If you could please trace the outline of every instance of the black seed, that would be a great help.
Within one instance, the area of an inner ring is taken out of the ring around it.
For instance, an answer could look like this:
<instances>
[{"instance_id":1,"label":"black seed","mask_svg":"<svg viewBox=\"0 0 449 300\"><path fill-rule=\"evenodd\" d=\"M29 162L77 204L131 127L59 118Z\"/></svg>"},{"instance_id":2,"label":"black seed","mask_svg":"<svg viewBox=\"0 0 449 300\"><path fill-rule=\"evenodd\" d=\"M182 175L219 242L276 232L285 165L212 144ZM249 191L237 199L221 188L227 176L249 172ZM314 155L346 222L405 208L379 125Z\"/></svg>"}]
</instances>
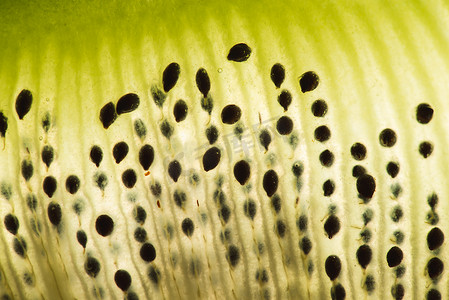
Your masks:
<instances>
[{"instance_id":1,"label":"black seed","mask_svg":"<svg viewBox=\"0 0 449 300\"><path fill-rule=\"evenodd\" d=\"M203 169L207 172L213 169L217 166L220 161L221 156L221 152L217 147L213 147L208 150L207 150L203 156Z\"/></svg>"},{"instance_id":2,"label":"black seed","mask_svg":"<svg viewBox=\"0 0 449 300\"><path fill-rule=\"evenodd\" d=\"M366 147L363 144L359 143L354 143L351 147L350 151L353 158L358 161L365 159L367 151Z\"/></svg>"},{"instance_id":3,"label":"black seed","mask_svg":"<svg viewBox=\"0 0 449 300\"><path fill-rule=\"evenodd\" d=\"M326 115L328 108L327 104L324 100L320 99L315 101L314 101L311 107L312 112L315 117L323 117Z\"/></svg>"},{"instance_id":4,"label":"black seed","mask_svg":"<svg viewBox=\"0 0 449 300\"><path fill-rule=\"evenodd\" d=\"M233 104L225 106L222 110L221 115L222 122L225 124L233 124L237 122L241 117L241 109L236 105Z\"/></svg>"},{"instance_id":5,"label":"black seed","mask_svg":"<svg viewBox=\"0 0 449 300\"><path fill-rule=\"evenodd\" d=\"M25 274L24 272L23 278L24 282L29 286L34 286L35 283L34 280L33 276L30 273L26 272ZM4 297L0 298L3 300L4 300Z\"/></svg>"},{"instance_id":6,"label":"black seed","mask_svg":"<svg viewBox=\"0 0 449 300\"><path fill-rule=\"evenodd\" d=\"M298 228L301 232L305 232L307 230L308 226L308 219L307 215L302 215L298 218L297 222L297 226Z\"/></svg>"},{"instance_id":7,"label":"black seed","mask_svg":"<svg viewBox=\"0 0 449 300\"><path fill-rule=\"evenodd\" d=\"M367 265L371 262L372 256L372 251L369 245L363 244L365 245L360 246L357 251L356 254L358 262L363 269L366 269Z\"/></svg>"},{"instance_id":8,"label":"black seed","mask_svg":"<svg viewBox=\"0 0 449 300\"><path fill-rule=\"evenodd\" d=\"M180 163L176 160L170 162L168 168L168 173L174 182L177 182L182 172L182 167Z\"/></svg>"},{"instance_id":9,"label":"black seed","mask_svg":"<svg viewBox=\"0 0 449 300\"><path fill-rule=\"evenodd\" d=\"M256 215L257 210L256 203L251 199L249 199L244 202L243 208L245 216L246 216L252 220L253 220L255 215Z\"/></svg>"},{"instance_id":10,"label":"black seed","mask_svg":"<svg viewBox=\"0 0 449 300\"><path fill-rule=\"evenodd\" d=\"M137 227L134 232L134 236L135 240L141 243L145 242L147 238L147 234L146 230L142 227Z\"/></svg>"},{"instance_id":11,"label":"black seed","mask_svg":"<svg viewBox=\"0 0 449 300\"><path fill-rule=\"evenodd\" d=\"M302 175L304 168L302 162L298 161L297 161L293 163L292 167L292 171L295 177L298 177Z\"/></svg>"},{"instance_id":12,"label":"black seed","mask_svg":"<svg viewBox=\"0 0 449 300\"><path fill-rule=\"evenodd\" d=\"M340 226L340 221L338 217L334 215L330 215L326 221L324 225L324 229L329 239L332 239L334 235L335 235L339 232L341 225Z\"/></svg>"},{"instance_id":13,"label":"black seed","mask_svg":"<svg viewBox=\"0 0 449 300\"><path fill-rule=\"evenodd\" d=\"M28 194L26 198L27 205L29 208L29 209L33 211L36 210L37 204L37 200L36 196L32 194Z\"/></svg>"},{"instance_id":14,"label":"black seed","mask_svg":"<svg viewBox=\"0 0 449 300\"><path fill-rule=\"evenodd\" d=\"M189 218L185 218L182 222L181 228L185 235L189 237L192 236L192 235L194 231L194 225L193 221Z\"/></svg>"},{"instance_id":15,"label":"black seed","mask_svg":"<svg viewBox=\"0 0 449 300\"><path fill-rule=\"evenodd\" d=\"M278 103L284 108L284 112L286 112L292 101L292 97L291 93L287 90L284 90L279 94L278 99Z\"/></svg>"},{"instance_id":16,"label":"black seed","mask_svg":"<svg viewBox=\"0 0 449 300\"><path fill-rule=\"evenodd\" d=\"M261 131L259 135L259 141L260 143L265 149L267 151L272 139L270 134L267 129L266 131L265 129Z\"/></svg>"},{"instance_id":17,"label":"black seed","mask_svg":"<svg viewBox=\"0 0 449 300\"><path fill-rule=\"evenodd\" d=\"M249 59L252 50L251 49L247 44L243 43L238 43L231 48L227 56L227 59L231 61L239 62L243 62Z\"/></svg>"},{"instance_id":18,"label":"black seed","mask_svg":"<svg viewBox=\"0 0 449 300\"><path fill-rule=\"evenodd\" d=\"M161 195L162 189L161 184L158 182L156 182L150 186L150 189L152 193L155 197L159 197Z\"/></svg>"},{"instance_id":19,"label":"black seed","mask_svg":"<svg viewBox=\"0 0 449 300\"><path fill-rule=\"evenodd\" d=\"M277 173L273 170L269 170L264 174L263 181L263 187L268 197L270 197L277 191L279 179Z\"/></svg>"},{"instance_id":20,"label":"black seed","mask_svg":"<svg viewBox=\"0 0 449 300\"><path fill-rule=\"evenodd\" d=\"M426 103L422 103L418 105L416 111L416 118L418 122L422 124L426 124L430 122L432 119L434 112L433 108L428 104Z\"/></svg>"},{"instance_id":21,"label":"black seed","mask_svg":"<svg viewBox=\"0 0 449 300\"><path fill-rule=\"evenodd\" d=\"M213 100L211 96L209 95L206 97L202 97L201 100L201 105L202 109L208 113L210 115L213 109Z\"/></svg>"},{"instance_id":22,"label":"black seed","mask_svg":"<svg viewBox=\"0 0 449 300\"><path fill-rule=\"evenodd\" d=\"M324 182L322 187L323 191L323 195L327 197L331 196L333 193L335 189L335 183L331 180L329 179Z\"/></svg>"},{"instance_id":23,"label":"black seed","mask_svg":"<svg viewBox=\"0 0 449 300\"><path fill-rule=\"evenodd\" d=\"M80 187L80 182L79 178L75 175L71 175L67 177L66 182L66 190L71 194L76 194Z\"/></svg>"},{"instance_id":24,"label":"black seed","mask_svg":"<svg viewBox=\"0 0 449 300\"><path fill-rule=\"evenodd\" d=\"M21 164L21 171L23 178L27 181L33 176L34 170L32 163L30 160L23 160Z\"/></svg>"},{"instance_id":25,"label":"black seed","mask_svg":"<svg viewBox=\"0 0 449 300\"><path fill-rule=\"evenodd\" d=\"M398 174L400 169L399 164L399 163L390 161L392 162L390 162L388 163L386 169L388 174L393 178L395 178Z\"/></svg>"},{"instance_id":26,"label":"black seed","mask_svg":"<svg viewBox=\"0 0 449 300\"><path fill-rule=\"evenodd\" d=\"M136 119L134 122L134 129L136 133L140 139L144 139L146 135L147 131L146 127L142 120L140 119Z\"/></svg>"},{"instance_id":27,"label":"black seed","mask_svg":"<svg viewBox=\"0 0 449 300\"><path fill-rule=\"evenodd\" d=\"M145 171L148 170L154 160L154 150L152 146L147 144L143 146L142 146L140 150L139 151L139 161L141 165Z\"/></svg>"},{"instance_id":28,"label":"black seed","mask_svg":"<svg viewBox=\"0 0 449 300\"><path fill-rule=\"evenodd\" d=\"M400 220L403 216L403 211L401 207L397 205L392 209L390 216L393 222L399 222Z\"/></svg>"},{"instance_id":29,"label":"black seed","mask_svg":"<svg viewBox=\"0 0 449 300\"><path fill-rule=\"evenodd\" d=\"M221 220L226 224L229 220L231 213L230 207L225 204L223 204L220 208L218 212L218 215Z\"/></svg>"},{"instance_id":30,"label":"black seed","mask_svg":"<svg viewBox=\"0 0 449 300\"><path fill-rule=\"evenodd\" d=\"M279 118L276 125L276 128L279 134L283 135L287 135L291 133L293 129L293 122L290 117L285 116L283 116Z\"/></svg>"},{"instance_id":31,"label":"black seed","mask_svg":"<svg viewBox=\"0 0 449 300\"><path fill-rule=\"evenodd\" d=\"M443 244L444 240L444 234L439 228L435 227L429 231L429 232L427 236L427 242L429 250L435 250L437 249Z\"/></svg>"},{"instance_id":32,"label":"black seed","mask_svg":"<svg viewBox=\"0 0 449 300\"><path fill-rule=\"evenodd\" d=\"M97 172L94 176L94 181L97 186L102 190L104 190L108 183L108 180L106 176L103 172Z\"/></svg>"},{"instance_id":33,"label":"black seed","mask_svg":"<svg viewBox=\"0 0 449 300\"><path fill-rule=\"evenodd\" d=\"M441 300L442 298L441 294L438 290L434 289L430 289L427 294L426 296L426 300Z\"/></svg>"},{"instance_id":34,"label":"black seed","mask_svg":"<svg viewBox=\"0 0 449 300\"><path fill-rule=\"evenodd\" d=\"M90 158L93 163L94 163L98 168L103 158L103 152L101 148L99 146L95 145L93 146L92 147L90 153Z\"/></svg>"},{"instance_id":35,"label":"black seed","mask_svg":"<svg viewBox=\"0 0 449 300\"><path fill-rule=\"evenodd\" d=\"M428 274L431 279L436 280L439 275L443 272L444 268L444 264L439 258L435 257L434 257L428 261L426 269L427 269Z\"/></svg>"},{"instance_id":36,"label":"black seed","mask_svg":"<svg viewBox=\"0 0 449 300\"><path fill-rule=\"evenodd\" d=\"M319 159L321 163L324 167L331 167L334 161L334 155L331 151L327 150L325 150L320 154Z\"/></svg>"},{"instance_id":37,"label":"black seed","mask_svg":"<svg viewBox=\"0 0 449 300\"><path fill-rule=\"evenodd\" d=\"M433 147L432 143L431 143L427 141L423 141L425 142L421 142L419 146L419 153L425 158L429 157L432 153L433 151Z\"/></svg>"},{"instance_id":38,"label":"black seed","mask_svg":"<svg viewBox=\"0 0 449 300\"><path fill-rule=\"evenodd\" d=\"M328 256L325 262L325 270L327 275L332 281L336 279L339 275L341 271L341 262L337 255L331 255L329 256Z\"/></svg>"},{"instance_id":39,"label":"black seed","mask_svg":"<svg viewBox=\"0 0 449 300\"><path fill-rule=\"evenodd\" d=\"M8 127L8 122L7 124L8 119L1 110L0 113L0 136L4 138Z\"/></svg>"},{"instance_id":40,"label":"black seed","mask_svg":"<svg viewBox=\"0 0 449 300\"><path fill-rule=\"evenodd\" d=\"M142 225L144 224L147 217L147 214L145 210L142 206L138 205L133 210L133 216L136 222Z\"/></svg>"},{"instance_id":41,"label":"black seed","mask_svg":"<svg viewBox=\"0 0 449 300\"><path fill-rule=\"evenodd\" d=\"M160 125L160 128L162 135L168 139L170 139L174 131L174 129L172 125L170 124L168 120L164 120Z\"/></svg>"},{"instance_id":42,"label":"black seed","mask_svg":"<svg viewBox=\"0 0 449 300\"><path fill-rule=\"evenodd\" d=\"M179 78L180 74L180 65L175 62L173 62L168 65L163 72L163 79L162 77L164 91L167 93L168 92L175 86Z\"/></svg>"},{"instance_id":43,"label":"black seed","mask_svg":"<svg viewBox=\"0 0 449 300\"><path fill-rule=\"evenodd\" d=\"M49 112L47 112L42 119L41 124L42 124L42 128L43 128L45 132L48 132L50 128L51 124L51 117Z\"/></svg>"},{"instance_id":44,"label":"black seed","mask_svg":"<svg viewBox=\"0 0 449 300\"><path fill-rule=\"evenodd\" d=\"M19 227L19 222L16 216L12 214L7 214L4 219L4 223L5 227L8 231L14 235L16 235Z\"/></svg>"},{"instance_id":45,"label":"black seed","mask_svg":"<svg viewBox=\"0 0 449 300\"><path fill-rule=\"evenodd\" d=\"M155 284L158 284L161 278L161 275L159 270L156 266L150 265L148 272L148 276L151 281Z\"/></svg>"},{"instance_id":46,"label":"black seed","mask_svg":"<svg viewBox=\"0 0 449 300\"><path fill-rule=\"evenodd\" d=\"M50 221L53 225L57 226L60 224L62 217L62 211L60 206L58 203L51 201L53 202L50 202L47 209L48 217Z\"/></svg>"},{"instance_id":47,"label":"black seed","mask_svg":"<svg viewBox=\"0 0 449 300\"><path fill-rule=\"evenodd\" d=\"M279 63L277 63L272 66L270 74L271 79L276 87L279 88L281 88L280 87L284 81L285 77L285 70L284 66Z\"/></svg>"},{"instance_id":48,"label":"black seed","mask_svg":"<svg viewBox=\"0 0 449 300\"><path fill-rule=\"evenodd\" d=\"M19 236L17 237L15 237L13 243L13 248L16 253L17 254L22 257L24 258L26 256L27 248L27 244L24 238Z\"/></svg>"},{"instance_id":49,"label":"black seed","mask_svg":"<svg viewBox=\"0 0 449 300\"><path fill-rule=\"evenodd\" d=\"M276 231L279 237L283 238L284 237L287 230L287 227L284 221L280 220L277 220L276 225Z\"/></svg>"},{"instance_id":50,"label":"black seed","mask_svg":"<svg viewBox=\"0 0 449 300\"><path fill-rule=\"evenodd\" d=\"M87 236L85 232L85 231L82 230L78 230L76 234L77 240L82 247L85 248L86 248L87 240Z\"/></svg>"},{"instance_id":51,"label":"black seed","mask_svg":"<svg viewBox=\"0 0 449 300\"><path fill-rule=\"evenodd\" d=\"M372 235L371 231L367 228L365 228L360 232L360 236L363 242L368 244L371 239Z\"/></svg>"},{"instance_id":52,"label":"black seed","mask_svg":"<svg viewBox=\"0 0 449 300\"><path fill-rule=\"evenodd\" d=\"M229 263L232 267L235 267L238 263L240 259L240 252L238 248L234 245L230 245L227 252L226 257Z\"/></svg>"},{"instance_id":53,"label":"black seed","mask_svg":"<svg viewBox=\"0 0 449 300\"><path fill-rule=\"evenodd\" d=\"M360 165L357 165L353 167L352 172L352 176L357 178L364 174L366 174L366 171L364 167Z\"/></svg>"},{"instance_id":54,"label":"black seed","mask_svg":"<svg viewBox=\"0 0 449 300\"><path fill-rule=\"evenodd\" d=\"M147 242L142 245L140 251L140 255L143 260L147 262L152 262L156 257L156 250L152 244Z\"/></svg>"},{"instance_id":55,"label":"black seed","mask_svg":"<svg viewBox=\"0 0 449 300\"><path fill-rule=\"evenodd\" d=\"M173 197L175 203L178 207L183 208L186 201L187 201L187 197L186 193L178 189L177 188L174 192Z\"/></svg>"},{"instance_id":56,"label":"black seed","mask_svg":"<svg viewBox=\"0 0 449 300\"><path fill-rule=\"evenodd\" d=\"M364 284L364 287L367 292L370 293L375 290L375 280L373 276L373 275L370 274L366 276Z\"/></svg>"},{"instance_id":57,"label":"black seed","mask_svg":"<svg viewBox=\"0 0 449 300\"><path fill-rule=\"evenodd\" d=\"M43 182L43 189L46 194L49 198L52 198L57 188L57 183L56 179L52 176L46 176Z\"/></svg>"},{"instance_id":58,"label":"black seed","mask_svg":"<svg viewBox=\"0 0 449 300\"><path fill-rule=\"evenodd\" d=\"M392 185L391 184L390 189L391 191L393 196L396 198L398 198L402 191L402 187L397 183L396 183Z\"/></svg>"},{"instance_id":59,"label":"black seed","mask_svg":"<svg viewBox=\"0 0 449 300\"><path fill-rule=\"evenodd\" d=\"M122 142L124 141L117 143L113 148L113 156L115 160L115 161L118 165L127 155L129 151L129 147L126 142Z\"/></svg>"},{"instance_id":60,"label":"black seed","mask_svg":"<svg viewBox=\"0 0 449 300\"><path fill-rule=\"evenodd\" d=\"M118 115L131 112L137 109L140 103L140 99L139 99L138 95L137 95L133 93L128 93L121 97L118 101L116 107L116 111Z\"/></svg>"},{"instance_id":61,"label":"black seed","mask_svg":"<svg viewBox=\"0 0 449 300\"><path fill-rule=\"evenodd\" d=\"M275 211L278 214L281 209L281 199L278 194L274 194L271 199L271 205L272 207Z\"/></svg>"},{"instance_id":62,"label":"black seed","mask_svg":"<svg viewBox=\"0 0 449 300\"><path fill-rule=\"evenodd\" d=\"M22 120L25 115L30 111L33 99L32 93L28 90L24 89L19 94L16 99L15 106L15 108L19 118L20 119Z\"/></svg>"},{"instance_id":63,"label":"black seed","mask_svg":"<svg viewBox=\"0 0 449 300\"><path fill-rule=\"evenodd\" d=\"M363 212L362 216L364 223L365 226L371 221L374 215L373 210L369 208L367 209Z\"/></svg>"},{"instance_id":64,"label":"black seed","mask_svg":"<svg viewBox=\"0 0 449 300\"><path fill-rule=\"evenodd\" d=\"M126 270L120 269L121 270L117 270L114 276L114 280L116 284L122 291L126 292L129 288L131 286L132 280L131 276L130 275Z\"/></svg>"},{"instance_id":65,"label":"black seed","mask_svg":"<svg viewBox=\"0 0 449 300\"><path fill-rule=\"evenodd\" d=\"M89 256L88 256L84 264L84 268L86 273L91 277L94 278L97 276L100 271L101 267L100 263L96 258Z\"/></svg>"},{"instance_id":66,"label":"black seed","mask_svg":"<svg viewBox=\"0 0 449 300\"><path fill-rule=\"evenodd\" d=\"M166 94L155 85L154 84L151 88L151 93L154 101L156 105L160 108L162 108L166 98Z\"/></svg>"},{"instance_id":67,"label":"black seed","mask_svg":"<svg viewBox=\"0 0 449 300\"><path fill-rule=\"evenodd\" d=\"M330 139L331 135L331 131L330 130L327 126L323 125L318 127L317 127L314 132L314 136L316 140L320 142L324 142Z\"/></svg>"},{"instance_id":68,"label":"black seed","mask_svg":"<svg viewBox=\"0 0 449 300\"><path fill-rule=\"evenodd\" d=\"M376 184L374 179L371 175L367 174L364 174L357 178L357 182L356 184L358 193L362 198L369 199L373 196L374 193L376 188Z\"/></svg>"},{"instance_id":69,"label":"black seed","mask_svg":"<svg viewBox=\"0 0 449 300\"><path fill-rule=\"evenodd\" d=\"M211 145L215 143L217 141L219 134L218 130L217 129L214 125L211 125L211 126L207 128L205 133L208 140Z\"/></svg>"},{"instance_id":70,"label":"black seed","mask_svg":"<svg viewBox=\"0 0 449 300\"><path fill-rule=\"evenodd\" d=\"M250 176L250 166L245 160L241 160L234 165L234 176L238 182L242 185L246 184Z\"/></svg>"},{"instance_id":71,"label":"black seed","mask_svg":"<svg viewBox=\"0 0 449 300\"><path fill-rule=\"evenodd\" d=\"M380 144L384 147L392 147L396 144L397 138L396 133L391 129L387 128L382 131L379 136L379 140Z\"/></svg>"},{"instance_id":72,"label":"black seed","mask_svg":"<svg viewBox=\"0 0 449 300\"><path fill-rule=\"evenodd\" d=\"M391 294L395 300L399 300L403 299L405 292L404 286L403 285L399 283L392 286L391 290Z\"/></svg>"},{"instance_id":73,"label":"black seed","mask_svg":"<svg viewBox=\"0 0 449 300\"><path fill-rule=\"evenodd\" d=\"M136 183L137 179L137 177L135 171L132 169L126 169L122 174L122 181L125 187L129 188L129 189L133 188Z\"/></svg>"},{"instance_id":74,"label":"black seed","mask_svg":"<svg viewBox=\"0 0 449 300\"><path fill-rule=\"evenodd\" d=\"M45 145L42 150L41 155L42 160L48 168L50 166L53 161L54 157L54 152L53 147L49 145Z\"/></svg>"},{"instance_id":75,"label":"black seed","mask_svg":"<svg viewBox=\"0 0 449 300\"><path fill-rule=\"evenodd\" d=\"M305 93L313 90L316 89L319 83L319 79L318 75L315 72L311 71L307 71L309 72L306 72L300 76L299 82L301 89L302 92Z\"/></svg>"},{"instance_id":76,"label":"black seed","mask_svg":"<svg viewBox=\"0 0 449 300\"><path fill-rule=\"evenodd\" d=\"M114 226L114 222L112 218L110 216L106 215L100 215L96 220L95 226L97 233L104 237L108 236L109 235L113 232Z\"/></svg>"},{"instance_id":77,"label":"black seed","mask_svg":"<svg viewBox=\"0 0 449 300\"><path fill-rule=\"evenodd\" d=\"M207 97L208 94L211 86L210 79L207 72L204 68L201 68L197 71L196 76L196 83L199 90L203 95L205 97Z\"/></svg>"},{"instance_id":78,"label":"black seed","mask_svg":"<svg viewBox=\"0 0 449 300\"><path fill-rule=\"evenodd\" d=\"M310 253L312 246L311 240L306 236L300 240L299 245L300 248L306 256L307 255Z\"/></svg>"},{"instance_id":79,"label":"black seed","mask_svg":"<svg viewBox=\"0 0 449 300\"><path fill-rule=\"evenodd\" d=\"M401 249L399 247L395 246L388 251L386 258L388 265L390 268L398 266L402 261L403 257L403 253Z\"/></svg>"},{"instance_id":80,"label":"black seed","mask_svg":"<svg viewBox=\"0 0 449 300\"><path fill-rule=\"evenodd\" d=\"M185 120L186 117L188 112L188 108L186 102L183 100L179 100L174 104L173 114L175 118L176 122L178 122L178 123L184 120Z\"/></svg>"},{"instance_id":81,"label":"black seed","mask_svg":"<svg viewBox=\"0 0 449 300\"><path fill-rule=\"evenodd\" d=\"M105 104L100 111L100 115L99 118L102 123L104 128L107 129L111 125L112 125L117 118L117 115L115 107L113 103L109 102L110 103Z\"/></svg>"},{"instance_id":82,"label":"black seed","mask_svg":"<svg viewBox=\"0 0 449 300\"><path fill-rule=\"evenodd\" d=\"M268 276L268 272L264 269L260 270L257 270L256 273L256 280L260 283L267 283L269 280Z\"/></svg>"},{"instance_id":83,"label":"black seed","mask_svg":"<svg viewBox=\"0 0 449 300\"><path fill-rule=\"evenodd\" d=\"M433 193L427 197L427 203L431 208L435 208L437 206L438 202L438 195L434 193Z\"/></svg>"},{"instance_id":84,"label":"black seed","mask_svg":"<svg viewBox=\"0 0 449 300\"><path fill-rule=\"evenodd\" d=\"M332 300L344 300L346 297L346 292L343 286L339 283L332 287L331 288L331 296Z\"/></svg>"}]
</instances>

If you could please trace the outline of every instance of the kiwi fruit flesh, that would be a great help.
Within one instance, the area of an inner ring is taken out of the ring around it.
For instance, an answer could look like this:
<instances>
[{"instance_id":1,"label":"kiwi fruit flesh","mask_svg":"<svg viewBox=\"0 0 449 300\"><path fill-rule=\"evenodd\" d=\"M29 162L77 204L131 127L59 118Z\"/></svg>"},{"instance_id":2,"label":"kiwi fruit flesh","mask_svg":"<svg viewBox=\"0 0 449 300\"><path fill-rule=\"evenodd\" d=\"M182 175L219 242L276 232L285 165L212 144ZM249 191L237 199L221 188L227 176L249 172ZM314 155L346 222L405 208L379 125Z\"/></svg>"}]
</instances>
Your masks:
<instances>
[{"instance_id":1,"label":"kiwi fruit flesh","mask_svg":"<svg viewBox=\"0 0 449 300\"><path fill-rule=\"evenodd\" d=\"M0 215L0 299L429 299L448 298L445 238L449 226L444 212L449 210L447 176L449 169L447 127L449 67L448 6L444 1L419 2L291 1L213 1L188 4L181 1L78 1L4 1L0 3Z\"/></svg>"}]
</instances>

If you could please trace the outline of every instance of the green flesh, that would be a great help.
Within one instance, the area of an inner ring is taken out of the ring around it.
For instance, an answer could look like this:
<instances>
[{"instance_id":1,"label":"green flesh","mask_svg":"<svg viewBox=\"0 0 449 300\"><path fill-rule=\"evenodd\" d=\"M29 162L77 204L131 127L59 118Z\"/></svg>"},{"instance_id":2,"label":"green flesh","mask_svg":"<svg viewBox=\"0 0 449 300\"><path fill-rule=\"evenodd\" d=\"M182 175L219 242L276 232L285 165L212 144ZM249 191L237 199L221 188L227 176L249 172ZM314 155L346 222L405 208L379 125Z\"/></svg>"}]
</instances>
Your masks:
<instances>
[{"instance_id":1,"label":"green flesh","mask_svg":"<svg viewBox=\"0 0 449 300\"><path fill-rule=\"evenodd\" d=\"M0 194L0 219L12 212L21 223L17 234L27 242L27 252L23 258L14 251L14 235L0 226L0 296L16 299L93 299L103 294L104 299L121 299L127 296L113 281L117 269L127 270L132 278L131 291L143 299L331 299L331 286L343 285L347 299L391 299L394 283L403 285L406 299L423 299L430 289L438 289L444 300L449 297L446 270L435 280L430 279L425 265L435 256L449 266L445 242L438 251L429 251L426 239L430 230L436 226L447 234L449 225L445 212L449 211L447 176L449 169L447 119L449 92L449 6L442 1L399 3L379 1L364 5L349 1L308 1L311 3L250 1L234 5L224 1L197 3L118 1L106 5L101 1L86 1L55 4L50 1L0 1L0 110L8 119L8 128L0 154L0 185L12 188L10 200ZM98 118L102 107L128 93L136 93L140 98L139 109L121 116L106 130ZM132 214L138 204L148 213L144 227L156 251L156 260L147 264L139 255L141 244L133 238L138 225ZM155 85L162 89L162 72L172 61L180 64L181 75L160 109L154 102L150 90ZM376 188L372 200L365 204L359 197L351 168L359 163L375 178ZM215 145L222 151L218 167L205 173L201 157L210 147L204 131L213 123L221 133ZM201 107L201 96L194 79L199 68L206 68L211 82L210 95L215 103L210 117ZM278 173L281 208L277 213L263 187L263 175L271 168ZM245 128L240 143L234 135L236 125L222 124L220 113L227 104L237 104L243 113L239 123ZM371 232L372 259L365 270L358 264L356 252L364 242L359 235L366 226ZM403 250L405 273L400 279L387 264L386 255L395 244ZM20 121L15 109L16 96L25 88L33 94L32 110ZM249 60L239 63L226 60L230 47L243 41L253 49ZM212 198L220 180L231 215L226 223L218 216L219 206ZM301 74L313 70L320 78L320 84L312 92L302 93L298 81ZM341 230L330 240L323 229L332 204L341 223ZM96 232L95 221L102 213L111 216L115 224L113 233L105 238ZM252 171L246 186L241 186L232 173L235 163L246 159ZM140 165L138 153L142 145L151 144L156 155L147 175ZM343 268L333 283L325 272L325 260L331 255L339 256ZM428 102L436 113L427 126L416 122L416 106ZM270 79L270 69L276 62L284 65L287 77L279 90ZM276 134L276 122L283 114L293 119L293 133L287 137ZM62 207L62 223L56 227L50 223L46 209L52 200ZM440 197L435 209L440 221L434 226L425 220L430 209L426 199L434 192ZM379 133L389 127L397 133L397 143L390 148L379 145ZM314 117L310 107L316 99L325 99L330 109L323 119ZM123 140L129 145L129 154L117 165L112 154L113 146ZM188 104L186 120L176 124L172 108L180 98ZM100 261L101 268L96 278L89 277L83 266L88 255ZM64 189L67 176L74 174L81 179L81 189L73 196ZM42 189L43 179L51 174L59 184L51 200ZM358 141L367 147L367 157L360 162L353 159L349 148ZM92 145L100 145L105 156L98 169L88 157ZM177 183L167 174L168 163L177 158L183 170ZM131 167L137 174L137 184L129 190L122 182L122 173ZM276 100L283 88L291 92L293 100L286 113ZM55 149L55 159L48 169L42 161L41 151L45 144ZM314 138L314 129L327 124L332 134L323 144ZM317 157L327 148L336 156L332 167L323 167ZM28 183L21 174L22 160L31 160L35 171ZM258 135L265 128L273 135L267 152L260 146ZM244 202L252 198L258 208L253 221L245 215ZM426 160L417 151L422 141L431 141L434 151ZM97 172L105 173L109 181L103 192L96 186L93 178ZM294 161L301 161L305 167L299 185L291 170ZM401 169L394 180L386 173L387 162L398 161ZM183 209L174 204L174 191L183 190L188 197ZM196 228L190 238L181 231L183 219L190 218ZM163 136L159 127L165 119L175 128L170 140ZM239 249L240 261L233 267L226 254L233 245ZM141 119L148 130L144 139L139 138L134 129L135 120ZM311 240L312 250L306 256L297 245L305 235ZM330 178L336 185L331 197L323 196L322 184ZM89 237L85 251L76 238L76 232L82 228ZM30 193L37 197L37 211L31 212L25 200ZM307 231L298 231L297 220L303 214L309 219ZM161 273L158 285L149 279L149 269L156 267ZM399 205L404 213L399 222L394 222L389 214ZM162 186L162 195L156 198L149 189L157 180ZM52 124L47 134L42 128L41 120L49 112ZM369 207L374 213L372 221L364 226L362 215ZM281 219L286 226L285 236L279 237L276 224ZM404 232L405 240L398 245L393 234L397 230ZM375 280L374 290L368 292L365 281L371 275ZM39 235L32 230L31 219L41 222ZM84 210L77 216L72 205L84 202ZM265 269L268 281L255 279L257 272ZM391 188L398 184L403 191L395 198ZM30 273L35 283L27 284L23 274ZM192 173L197 173L200 182L191 185ZM226 229L230 232L228 240L219 238ZM289 139L298 139L292 147Z\"/></svg>"}]
</instances>

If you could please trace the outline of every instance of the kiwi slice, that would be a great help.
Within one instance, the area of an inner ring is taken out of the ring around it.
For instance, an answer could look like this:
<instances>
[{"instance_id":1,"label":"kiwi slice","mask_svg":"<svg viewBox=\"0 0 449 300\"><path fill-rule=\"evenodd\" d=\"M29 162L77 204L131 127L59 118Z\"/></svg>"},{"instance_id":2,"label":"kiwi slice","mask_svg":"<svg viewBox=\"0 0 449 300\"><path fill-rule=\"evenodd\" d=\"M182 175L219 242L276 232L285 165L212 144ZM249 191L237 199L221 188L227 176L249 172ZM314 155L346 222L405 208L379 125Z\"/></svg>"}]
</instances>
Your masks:
<instances>
[{"instance_id":1,"label":"kiwi slice","mask_svg":"<svg viewBox=\"0 0 449 300\"><path fill-rule=\"evenodd\" d=\"M448 297L445 239L449 226L444 212L449 210L446 176L449 172L447 125L449 68L448 7L444 2L326 1L213 1L188 4L181 1L1 1L0 10L0 202L0 299L419 299L443 299Z\"/></svg>"}]
</instances>

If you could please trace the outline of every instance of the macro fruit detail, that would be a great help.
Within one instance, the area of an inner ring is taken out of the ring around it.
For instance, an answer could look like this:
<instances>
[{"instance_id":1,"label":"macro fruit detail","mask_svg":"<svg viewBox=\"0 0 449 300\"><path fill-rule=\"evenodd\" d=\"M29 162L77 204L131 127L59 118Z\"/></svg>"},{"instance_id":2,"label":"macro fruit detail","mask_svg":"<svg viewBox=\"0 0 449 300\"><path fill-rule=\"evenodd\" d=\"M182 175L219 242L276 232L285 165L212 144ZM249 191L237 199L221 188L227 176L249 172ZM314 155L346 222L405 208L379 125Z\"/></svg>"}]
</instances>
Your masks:
<instances>
[{"instance_id":1,"label":"macro fruit detail","mask_svg":"<svg viewBox=\"0 0 449 300\"><path fill-rule=\"evenodd\" d=\"M445 299L449 297L445 237L449 228L445 212L449 210L447 175L449 171L447 120L449 109L449 6L443 1L418 2L357 1L242 1L238 4L222 1L186 5L180 1L81 1L55 4L50 1L3 1L0 5L0 220L0 299Z\"/></svg>"}]
</instances>

